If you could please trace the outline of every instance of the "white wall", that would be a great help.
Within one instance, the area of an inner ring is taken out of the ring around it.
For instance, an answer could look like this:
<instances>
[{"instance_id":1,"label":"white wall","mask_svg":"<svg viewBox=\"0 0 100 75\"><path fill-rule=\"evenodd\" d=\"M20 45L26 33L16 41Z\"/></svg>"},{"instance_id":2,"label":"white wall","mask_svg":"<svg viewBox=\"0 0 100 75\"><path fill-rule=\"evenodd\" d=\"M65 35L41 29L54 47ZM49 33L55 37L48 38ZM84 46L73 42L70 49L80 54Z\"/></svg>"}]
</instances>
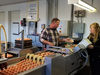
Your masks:
<instances>
[{"instance_id":1,"label":"white wall","mask_svg":"<svg viewBox=\"0 0 100 75\"><path fill-rule=\"evenodd\" d=\"M100 25L100 3L99 5L100 1L100 0L94 0L93 5L96 9L97 7L97 12L91 13L90 14L87 10L86 15L83 19L83 21L86 25L85 24L85 29L84 38L86 38L89 34L90 30L90 26L89 28L90 24L91 24L95 22L99 23ZM86 2L90 4L91 6L92 0L83 0ZM75 7L75 9L79 9L81 8ZM75 18L74 17L74 19L75 19Z\"/></svg>"},{"instance_id":2,"label":"white wall","mask_svg":"<svg viewBox=\"0 0 100 75\"><path fill-rule=\"evenodd\" d=\"M25 3L14 4L12 5L0 6L0 12L4 11L5 13L5 27L7 35L8 42L9 40L9 21L10 17L9 19L9 13L8 15L9 11L13 11L18 10L20 11L20 20L22 20L22 19L27 17L27 2ZM38 26L37 30L38 28L37 33L41 33L41 24L46 24L47 26L47 1L46 0L43 0L39 1L39 16L40 20L38 21L38 25L37 28ZM26 27L26 34L28 34L28 24ZM24 28L20 26L20 31Z\"/></svg>"},{"instance_id":3,"label":"white wall","mask_svg":"<svg viewBox=\"0 0 100 75\"><path fill-rule=\"evenodd\" d=\"M5 12L5 25L6 31L8 35L7 36L9 35L9 31L8 33L9 29L8 30L9 22L8 18L9 20L8 11L20 10L20 20L23 20L21 19L27 17L27 3L19 3L21 4L8 5L4 6L0 6L0 12L3 11ZM83 23L87 24L85 25L85 29L84 38L85 38L89 35L89 31L90 29L89 28L90 24L94 22L98 22L100 25L99 17L100 19L100 8L99 10L100 3L99 5L100 1L100 0L95 0L93 4L93 7L94 5L97 9L97 12L93 13L88 13L90 12L86 11L86 14L84 18L83 19ZM49 25L47 24L48 20L47 22L48 18L48 10L47 12L48 8L47 4L48 6L47 1L47 0L40 0L39 3L39 15L40 21L39 19L38 24L37 33L41 33L41 24L44 24ZM61 20L71 20L71 5L68 5L68 4L67 0L59 0L58 3L59 3L58 6L58 18ZM91 3L92 0L84 0L85 2L90 3ZM80 10L81 9L77 7L73 8L76 10ZM74 21L78 22L77 21L77 20L74 16ZM25 27L27 28L26 30L28 33L27 29L28 31L28 26ZM20 31L21 30L24 28L20 27Z\"/></svg>"},{"instance_id":4,"label":"white wall","mask_svg":"<svg viewBox=\"0 0 100 75\"><path fill-rule=\"evenodd\" d=\"M71 18L70 19L71 15L71 5L68 5L68 4L67 0L59 0L58 3L58 18L61 20L70 20Z\"/></svg>"},{"instance_id":5,"label":"white wall","mask_svg":"<svg viewBox=\"0 0 100 75\"><path fill-rule=\"evenodd\" d=\"M94 0L93 5L93 6L97 8L97 12L91 13L90 14L87 10L85 16L83 19L83 23L87 24L85 25L85 29L84 38L86 38L89 34L90 30L89 32L90 28L89 27L91 23L96 22L100 24L100 0ZM58 14L58 18L62 20L70 20L71 18L71 5L68 5L68 4L67 0L59 0ZM91 6L92 0L82 0L86 2L86 3L90 3ZM83 9L76 7L74 7L74 10L83 10ZM74 21L78 22L77 21L77 18L75 17L74 16Z\"/></svg>"}]
</instances>

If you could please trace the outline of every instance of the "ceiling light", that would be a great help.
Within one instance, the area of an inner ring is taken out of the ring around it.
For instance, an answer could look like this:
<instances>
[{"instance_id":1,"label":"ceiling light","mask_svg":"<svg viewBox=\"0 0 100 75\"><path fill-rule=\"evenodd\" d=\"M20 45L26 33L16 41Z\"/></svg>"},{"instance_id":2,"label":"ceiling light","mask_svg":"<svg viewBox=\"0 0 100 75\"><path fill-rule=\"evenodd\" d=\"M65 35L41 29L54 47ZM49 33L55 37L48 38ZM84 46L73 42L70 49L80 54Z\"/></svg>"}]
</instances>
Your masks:
<instances>
[{"instance_id":1,"label":"ceiling light","mask_svg":"<svg viewBox=\"0 0 100 75\"><path fill-rule=\"evenodd\" d=\"M96 12L98 10L92 6L91 6L88 4L80 0L68 0L68 4L74 4L74 5L84 9L89 11L90 12Z\"/></svg>"}]
</instances>

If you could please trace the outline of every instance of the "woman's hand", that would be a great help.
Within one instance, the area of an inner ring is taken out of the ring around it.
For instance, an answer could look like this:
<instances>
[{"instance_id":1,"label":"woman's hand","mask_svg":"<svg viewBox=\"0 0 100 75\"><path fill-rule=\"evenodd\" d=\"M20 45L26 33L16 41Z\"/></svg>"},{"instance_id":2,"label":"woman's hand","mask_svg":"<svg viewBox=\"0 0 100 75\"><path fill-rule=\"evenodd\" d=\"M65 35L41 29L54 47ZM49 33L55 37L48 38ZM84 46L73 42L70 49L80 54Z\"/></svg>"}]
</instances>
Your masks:
<instances>
[{"instance_id":1,"label":"woman's hand","mask_svg":"<svg viewBox=\"0 0 100 75\"><path fill-rule=\"evenodd\" d=\"M93 45L89 45L88 47L89 49L93 49L95 47Z\"/></svg>"}]
</instances>

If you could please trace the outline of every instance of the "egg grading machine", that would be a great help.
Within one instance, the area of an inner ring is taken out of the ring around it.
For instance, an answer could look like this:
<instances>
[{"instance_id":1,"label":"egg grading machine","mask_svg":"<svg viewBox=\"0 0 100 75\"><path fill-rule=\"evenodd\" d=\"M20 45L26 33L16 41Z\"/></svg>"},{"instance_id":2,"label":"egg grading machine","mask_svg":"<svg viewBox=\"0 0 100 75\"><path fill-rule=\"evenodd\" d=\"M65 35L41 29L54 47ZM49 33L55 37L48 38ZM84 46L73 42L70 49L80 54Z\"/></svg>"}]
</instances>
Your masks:
<instances>
[{"instance_id":1,"label":"egg grading machine","mask_svg":"<svg viewBox=\"0 0 100 75\"><path fill-rule=\"evenodd\" d=\"M72 53L68 52L69 50L70 52L70 48L66 48L65 52L63 51L62 52L61 49L64 50L62 49L64 48L60 48L59 46L60 50L56 51L55 48L59 49L57 48L59 47L54 47L53 48L52 46L52 50L51 47L50 46L49 52L50 50L50 48L51 50L52 51L57 52L59 52L55 54L50 56L45 57L46 71L46 75L73 75L74 74L81 68L85 61L82 57L80 53L81 52L75 52L77 53L71 52ZM63 53L65 53L65 54L65 56L62 56ZM66 49L67 50L68 53L66 53ZM54 48L54 51L53 49Z\"/></svg>"},{"instance_id":2,"label":"egg grading machine","mask_svg":"<svg viewBox=\"0 0 100 75\"><path fill-rule=\"evenodd\" d=\"M85 66L88 59L88 55L86 49L86 47L90 44L92 43L87 39L85 39L81 41L77 46L73 48L69 47L65 48L52 46L48 46L47 49L47 50L55 52L58 52L54 55L53 55L45 57L46 71L46 75L74 75L76 73ZM65 53L65 56L62 56L61 53L62 54ZM60 54L58 53L60 52Z\"/></svg>"},{"instance_id":3,"label":"egg grading machine","mask_svg":"<svg viewBox=\"0 0 100 75\"><path fill-rule=\"evenodd\" d=\"M32 58L34 62L35 60L38 64L38 62L42 62L42 65L37 67L38 68L34 68L30 70L20 73L20 74L25 75L34 75L32 74L37 75L73 75L80 69L81 69L86 61L84 60L87 58L82 58L84 57L80 54L83 52L83 54L85 50L83 50L76 52L72 51L72 49L70 48L66 48L51 46L49 46L46 51L36 52L38 53L30 54L29 53L26 55L26 59L27 57L30 61ZM44 52L55 52L51 55L49 55L44 57L38 56L41 52L42 53ZM87 57L88 57L87 53L86 55L83 55ZM64 56L62 55L65 54Z\"/></svg>"},{"instance_id":4,"label":"egg grading machine","mask_svg":"<svg viewBox=\"0 0 100 75\"><path fill-rule=\"evenodd\" d=\"M32 60L34 62L40 63L42 64L38 66L29 70L27 70L23 72L18 73L18 75L34 75L32 74L37 75L46 75L46 64L45 66L44 61L45 57L40 56L45 53L47 53L46 57L47 56L51 54L55 54L53 52L49 52L47 49L47 51L43 51L34 53L35 54L31 53L27 53L26 57L25 54L26 53L20 52L22 53L21 56L21 57L14 58L10 59L7 61L8 65L8 67L11 65L15 66L17 64L22 61L19 60L27 59ZM41 55L38 54L42 53L41 54ZM3 71L6 72L8 71ZM29 66L31 66L30 64ZM23 49L23 51L24 51L24 50ZM4 68L4 70L5 70L5 69ZM1 72L0 71L0 73L1 73Z\"/></svg>"},{"instance_id":5,"label":"egg grading machine","mask_svg":"<svg viewBox=\"0 0 100 75\"><path fill-rule=\"evenodd\" d=\"M37 75L73 75L79 70L84 67L85 64L87 60L88 56L86 51L85 50L85 46L80 46L78 45L73 49L69 47L69 48L58 47L52 46L48 46L47 50L45 51L43 51L37 52L33 54L34 53L28 53L26 56L24 53L25 57L19 57L15 59L15 58L12 60L13 59L9 60L8 61L8 65L10 61L10 65L12 61L20 62L19 61L26 58L27 59L32 60L38 63L39 62L41 62L41 65L29 70L19 73L18 75L34 75L32 74ZM54 53L50 55L46 55L45 57L40 57L42 56L38 54L42 53L44 52L50 52L50 53L54 52ZM64 56L62 55L65 54ZM23 53L22 51L21 53Z\"/></svg>"},{"instance_id":6,"label":"egg grading machine","mask_svg":"<svg viewBox=\"0 0 100 75\"><path fill-rule=\"evenodd\" d=\"M57 48L58 50L58 47L54 47L53 45L51 52L50 50L51 48L50 46L50 49L49 49L45 51L38 52L33 54L34 53L28 53L25 58L31 60L32 60L38 63L41 62L41 65L29 70L19 73L18 75L34 75L32 74L37 75L72 75L78 71L79 70L79 66L80 68L84 62L84 60L82 60L80 53L67 53L68 51L66 53L66 50L70 50L68 49L63 48L59 47L61 51L62 50L66 49L65 50L65 56L61 55L63 54L63 51L59 53L59 50L58 52L55 50L53 51L53 47L54 48ZM54 52L53 54L43 57L38 55L41 53L41 54L45 52L46 54L46 52L50 52L51 53L52 51ZM17 58L21 60L21 58L23 59L22 57L20 58ZM15 60L17 61L15 58L13 61Z\"/></svg>"}]
</instances>

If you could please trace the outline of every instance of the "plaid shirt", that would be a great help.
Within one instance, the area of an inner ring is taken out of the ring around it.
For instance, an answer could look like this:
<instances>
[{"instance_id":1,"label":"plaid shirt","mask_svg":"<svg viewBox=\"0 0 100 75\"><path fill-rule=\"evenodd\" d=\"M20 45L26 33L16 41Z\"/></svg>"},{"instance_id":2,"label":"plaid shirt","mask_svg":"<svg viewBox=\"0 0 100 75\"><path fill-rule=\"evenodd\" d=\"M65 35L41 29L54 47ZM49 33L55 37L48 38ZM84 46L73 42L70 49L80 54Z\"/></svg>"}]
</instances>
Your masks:
<instances>
[{"instance_id":1,"label":"plaid shirt","mask_svg":"<svg viewBox=\"0 0 100 75\"><path fill-rule=\"evenodd\" d=\"M44 43L42 42L45 40L51 42L56 46L58 46L58 42L59 34L57 30L55 29L53 29L49 27L48 27L46 28L42 31L42 32L40 36L40 42Z\"/></svg>"}]
</instances>

